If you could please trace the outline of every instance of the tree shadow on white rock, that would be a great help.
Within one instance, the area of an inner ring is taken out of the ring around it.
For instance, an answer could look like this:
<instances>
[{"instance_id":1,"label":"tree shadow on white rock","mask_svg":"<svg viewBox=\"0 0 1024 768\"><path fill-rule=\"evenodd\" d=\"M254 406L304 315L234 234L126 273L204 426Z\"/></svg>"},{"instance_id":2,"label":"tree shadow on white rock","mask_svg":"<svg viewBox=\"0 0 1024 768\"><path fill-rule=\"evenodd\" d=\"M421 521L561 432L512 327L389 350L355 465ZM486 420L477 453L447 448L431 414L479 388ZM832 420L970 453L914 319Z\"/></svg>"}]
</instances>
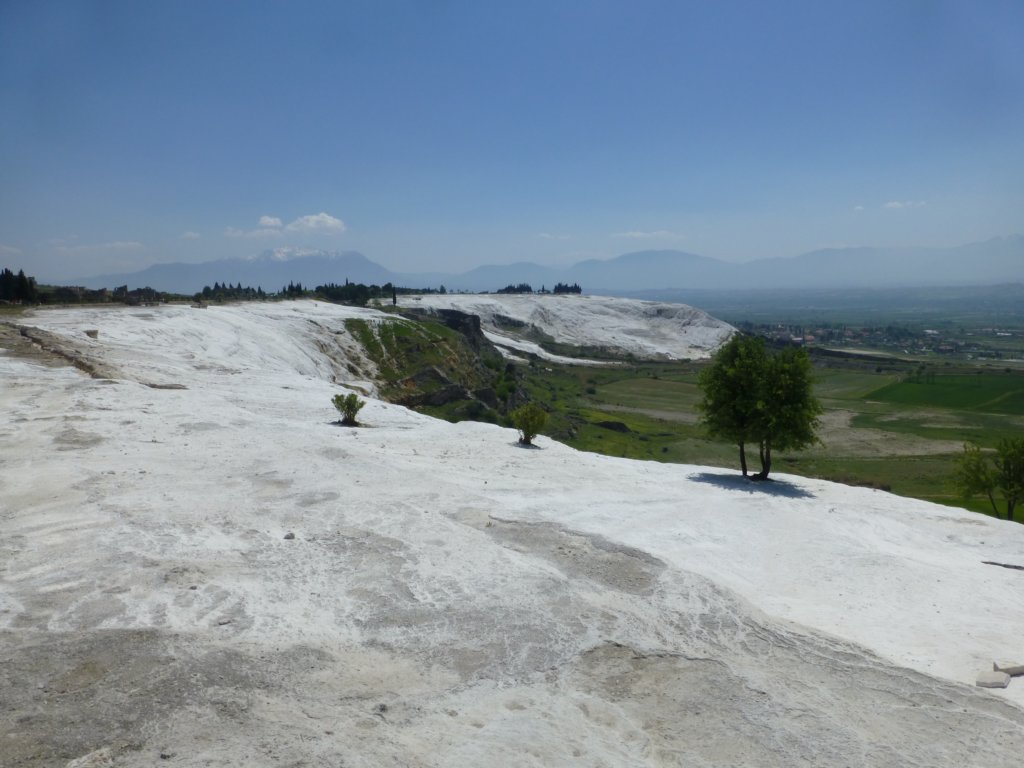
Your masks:
<instances>
[{"instance_id":1,"label":"tree shadow on white rock","mask_svg":"<svg viewBox=\"0 0 1024 768\"><path fill-rule=\"evenodd\" d=\"M741 475L701 472L690 475L689 479L697 482L709 484L727 490L741 491L752 495L756 494L794 498L815 498L814 494L801 487L790 482L776 479L756 480Z\"/></svg>"}]
</instances>

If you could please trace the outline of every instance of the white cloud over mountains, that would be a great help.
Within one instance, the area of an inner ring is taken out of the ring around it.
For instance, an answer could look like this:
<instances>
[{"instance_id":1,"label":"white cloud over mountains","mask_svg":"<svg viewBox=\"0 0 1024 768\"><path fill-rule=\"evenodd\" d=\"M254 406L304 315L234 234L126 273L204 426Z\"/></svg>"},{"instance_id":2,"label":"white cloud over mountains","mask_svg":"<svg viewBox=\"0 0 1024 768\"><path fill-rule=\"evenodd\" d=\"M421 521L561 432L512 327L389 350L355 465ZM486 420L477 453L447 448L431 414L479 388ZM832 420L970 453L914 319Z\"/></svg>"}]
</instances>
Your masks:
<instances>
[{"instance_id":1,"label":"white cloud over mountains","mask_svg":"<svg viewBox=\"0 0 1024 768\"><path fill-rule=\"evenodd\" d=\"M301 216L284 226L281 218L264 214L258 219L259 227L252 230L244 230L230 226L225 229L224 234L229 237L242 237L255 238L281 235L287 232L312 233L332 235L338 235L346 231L346 226L342 220L324 212Z\"/></svg>"},{"instance_id":2,"label":"white cloud over mountains","mask_svg":"<svg viewBox=\"0 0 1024 768\"><path fill-rule=\"evenodd\" d=\"M634 230L620 233L613 233L611 237L634 239L667 239L674 240L681 239L682 235L667 230L645 231L638 231Z\"/></svg>"},{"instance_id":3,"label":"white cloud over mountains","mask_svg":"<svg viewBox=\"0 0 1024 768\"><path fill-rule=\"evenodd\" d=\"M911 208L917 208L924 207L927 203L924 201L889 201L884 204L882 208L893 210Z\"/></svg>"},{"instance_id":4,"label":"white cloud over mountains","mask_svg":"<svg viewBox=\"0 0 1024 768\"><path fill-rule=\"evenodd\" d=\"M310 231L325 232L335 234L340 234L346 230L346 226L343 221L324 212L318 214L303 216L288 224L286 228L289 231Z\"/></svg>"}]
</instances>

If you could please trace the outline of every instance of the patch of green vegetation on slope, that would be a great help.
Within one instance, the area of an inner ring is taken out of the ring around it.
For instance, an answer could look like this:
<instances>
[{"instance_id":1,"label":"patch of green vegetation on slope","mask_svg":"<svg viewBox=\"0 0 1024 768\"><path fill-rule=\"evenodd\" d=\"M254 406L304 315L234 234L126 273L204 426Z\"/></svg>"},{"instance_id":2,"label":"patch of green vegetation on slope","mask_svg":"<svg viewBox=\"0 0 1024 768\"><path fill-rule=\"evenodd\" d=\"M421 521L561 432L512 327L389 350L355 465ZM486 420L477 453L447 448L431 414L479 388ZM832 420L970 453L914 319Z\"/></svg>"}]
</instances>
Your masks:
<instances>
[{"instance_id":1,"label":"patch of green vegetation on slope","mask_svg":"<svg viewBox=\"0 0 1024 768\"><path fill-rule=\"evenodd\" d=\"M948 505L963 506L948 480L953 470L955 455L947 454L920 456L900 456L897 461L893 456L881 455L877 457L831 456L827 454L810 456L790 455L778 462L778 469L784 472L856 486L871 487L905 496Z\"/></svg>"},{"instance_id":2,"label":"patch of green vegetation on slope","mask_svg":"<svg viewBox=\"0 0 1024 768\"><path fill-rule=\"evenodd\" d=\"M601 388L600 401L616 405L650 411L679 412L694 412L702 394L694 380L683 380L661 379L659 375L655 374L635 378L623 379L611 382Z\"/></svg>"},{"instance_id":3,"label":"patch of green vegetation on slope","mask_svg":"<svg viewBox=\"0 0 1024 768\"><path fill-rule=\"evenodd\" d=\"M381 393L384 398L450 420L472 419L496 422L504 410L499 391L509 393L511 388L505 378L505 366L498 353L488 349L478 352L464 334L436 320L396 317L374 322L357 319L345 320L346 328L377 366Z\"/></svg>"},{"instance_id":4,"label":"patch of green vegetation on slope","mask_svg":"<svg viewBox=\"0 0 1024 768\"><path fill-rule=\"evenodd\" d=\"M529 397L550 411L545 434L578 449L614 456L655 461L730 466L731 447L708 440L693 414L695 385L693 381L695 366L685 363L672 365L657 363L599 368L553 364L535 361L522 371L523 388Z\"/></svg>"}]
</instances>

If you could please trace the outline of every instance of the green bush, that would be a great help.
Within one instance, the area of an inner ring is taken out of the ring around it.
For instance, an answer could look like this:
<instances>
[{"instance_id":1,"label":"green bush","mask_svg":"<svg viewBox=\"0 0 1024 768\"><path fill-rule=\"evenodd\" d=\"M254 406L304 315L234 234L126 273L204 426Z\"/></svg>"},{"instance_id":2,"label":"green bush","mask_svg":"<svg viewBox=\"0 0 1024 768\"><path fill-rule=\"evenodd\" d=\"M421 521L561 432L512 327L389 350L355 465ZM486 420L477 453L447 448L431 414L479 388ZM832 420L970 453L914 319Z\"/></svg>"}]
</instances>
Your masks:
<instances>
[{"instance_id":1,"label":"green bush","mask_svg":"<svg viewBox=\"0 0 1024 768\"><path fill-rule=\"evenodd\" d=\"M331 401L342 416L341 423L348 426L354 426L358 424L356 417L358 412L364 407L366 403L353 393L346 395L336 395Z\"/></svg>"},{"instance_id":2,"label":"green bush","mask_svg":"<svg viewBox=\"0 0 1024 768\"><path fill-rule=\"evenodd\" d=\"M1024 500L1024 439L1004 439L999 442L994 455L986 455L976 444L968 442L964 446L964 452L957 461L953 480L963 499L967 500L976 495L984 495L989 499L994 515L1000 515L995 497L1002 496L1006 509L1006 519L1014 520L1014 510L1018 503Z\"/></svg>"},{"instance_id":3,"label":"green bush","mask_svg":"<svg viewBox=\"0 0 1024 768\"><path fill-rule=\"evenodd\" d=\"M511 415L513 424L520 434L519 442L524 445L532 445L532 440L543 428L547 419L547 413L536 404L530 403L514 411Z\"/></svg>"}]
</instances>

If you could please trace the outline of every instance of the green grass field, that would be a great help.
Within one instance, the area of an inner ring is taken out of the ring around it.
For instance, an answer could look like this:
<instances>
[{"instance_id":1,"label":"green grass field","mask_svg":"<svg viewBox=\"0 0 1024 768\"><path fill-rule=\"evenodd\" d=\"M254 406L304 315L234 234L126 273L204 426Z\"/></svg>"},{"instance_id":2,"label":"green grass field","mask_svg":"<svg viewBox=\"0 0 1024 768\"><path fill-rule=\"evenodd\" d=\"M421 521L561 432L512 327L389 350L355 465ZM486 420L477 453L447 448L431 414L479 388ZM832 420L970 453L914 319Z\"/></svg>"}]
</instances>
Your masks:
<instances>
[{"instance_id":1,"label":"green grass field","mask_svg":"<svg viewBox=\"0 0 1024 768\"><path fill-rule=\"evenodd\" d=\"M870 399L905 406L935 408L1015 415L1024 415L1024 375L984 373L979 372L972 374L937 374L932 381L924 382L898 381L890 383L866 395Z\"/></svg>"},{"instance_id":2,"label":"green grass field","mask_svg":"<svg viewBox=\"0 0 1024 768\"><path fill-rule=\"evenodd\" d=\"M911 435L933 440L952 441L959 443L970 441L987 448L993 447L1000 439L1020 436L1024 430L1021 418L1008 418L1002 415L959 411L954 409L904 410L893 408L876 413L859 413L850 421L853 427L863 429L879 429L895 435Z\"/></svg>"},{"instance_id":3,"label":"green grass field","mask_svg":"<svg viewBox=\"0 0 1024 768\"><path fill-rule=\"evenodd\" d=\"M626 407L655 411L678 412L694 412L701 395L694 381L677 380L645 377L613 381L601 387L600 401Z\"/></svg>"},{"instance_id":4,"label":"green grass field","mask_svg":"<svg viewBox=\"0 0 1024 768\"><path fill-rule=\"evenodd\" d=\"M818 398L848 401L857 401L866 399L874 392L899 381L899 376L894 374L867 373L856 371L851 372L840 370L830 369L825 371L820 370L816 371L815 380L815 391Z\"/></svg>"}]
</instances>

